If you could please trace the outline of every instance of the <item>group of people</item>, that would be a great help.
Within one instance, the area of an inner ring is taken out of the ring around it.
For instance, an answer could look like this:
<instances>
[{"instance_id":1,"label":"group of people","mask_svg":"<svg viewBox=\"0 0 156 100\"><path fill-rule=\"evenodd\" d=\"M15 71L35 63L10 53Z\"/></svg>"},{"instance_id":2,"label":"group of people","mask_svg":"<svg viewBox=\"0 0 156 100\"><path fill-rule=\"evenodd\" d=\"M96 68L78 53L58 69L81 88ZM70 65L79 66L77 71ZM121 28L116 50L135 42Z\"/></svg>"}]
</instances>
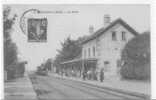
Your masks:
<instances>
[{"instance_id":1,"label":"group of people","mask_svg":"<svg viewBox=\"0 0 156 100\"><path fill-rule=\"evenodd\" d=\"M96 76L96 81L97 79L97 74L94 75L91 74L94 74L89 71L86 72L85 70L82 75L83 75L83 80L86 80L86 78L89 79L91 79L90 75L91 76L92 75L92 76ZM101 69L100 74L100 81L103 82L104 78L104 71L105 70ZM95 79L95 78L94 77L94 79Z\"/></svg>"}]
</instances>

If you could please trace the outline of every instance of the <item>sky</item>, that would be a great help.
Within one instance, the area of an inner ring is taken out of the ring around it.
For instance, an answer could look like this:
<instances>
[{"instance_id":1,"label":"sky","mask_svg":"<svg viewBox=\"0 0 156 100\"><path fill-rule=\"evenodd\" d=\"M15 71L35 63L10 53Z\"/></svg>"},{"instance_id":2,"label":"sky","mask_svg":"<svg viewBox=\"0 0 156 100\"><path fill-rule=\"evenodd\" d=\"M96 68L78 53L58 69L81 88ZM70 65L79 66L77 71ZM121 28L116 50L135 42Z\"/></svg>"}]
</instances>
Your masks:
<instances>
[{"instance_id":1,"label":"sky","mask_svg":"<svg viewBox=\"0 0 156 100\"><path fill-rule=\"evenodd\" d=\"M53 58L53 60L57 53L57 49L60 49L61 47L60 43L66 39L69 35L72 39L76 39L81 36L88 35L90 34L88 29L90 25L94 25L94 31L98 30L99 28L104 27L104 23L103 19L105 14L109 14L111 18L111 22L112 21L118 18L121 18L137 31L141 33L145 31L150 30L150 6L148 5L125 5L127 4L121 5L118 4L114 5L100 5L96 4L98 5L9 5L11 8L11 14L9 15L17 14L17 18L13 27L12 36L13 41L15 42L18 48L18 54L19 60L24 60L28 61L27 68L25 69L29 70L33 70L37 68L36 67L45 61L49 58ZM37 9L41 11L53 11L51 12L60 11L66 12L69 11L76 11L79 13L63 13L59 14L55 13L47 13L36 15L32 15L28 14L25 18L38 17L42 18L45 17L48 19L47 36L47 42L39 43L41 42L28 42L27 39L27 35L22 32L19 26L19 21L21 16L24 12L25 11L32 8Z\"/></svg>"}]
</instances>

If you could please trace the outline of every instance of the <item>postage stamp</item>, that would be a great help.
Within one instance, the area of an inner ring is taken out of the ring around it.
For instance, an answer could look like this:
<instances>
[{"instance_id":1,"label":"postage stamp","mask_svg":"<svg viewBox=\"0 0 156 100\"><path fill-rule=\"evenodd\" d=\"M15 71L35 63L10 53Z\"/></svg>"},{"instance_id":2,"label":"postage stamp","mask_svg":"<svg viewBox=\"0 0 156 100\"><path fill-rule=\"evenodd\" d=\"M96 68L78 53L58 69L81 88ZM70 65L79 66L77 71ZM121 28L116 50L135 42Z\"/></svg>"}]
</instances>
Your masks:
<instances>
[{"instance_id":1,"label":"postage stamp","mask_svg":"<svg viewBox=\"0 0 156 100\"><path fill-rule=\"evenodd\" d=\"M29 21L27 22L28 24L28 41L31 42L46 42L47 40L47 19L46 18L40 19L31 18L27 20Z\"/></svg>"}]
</instances>

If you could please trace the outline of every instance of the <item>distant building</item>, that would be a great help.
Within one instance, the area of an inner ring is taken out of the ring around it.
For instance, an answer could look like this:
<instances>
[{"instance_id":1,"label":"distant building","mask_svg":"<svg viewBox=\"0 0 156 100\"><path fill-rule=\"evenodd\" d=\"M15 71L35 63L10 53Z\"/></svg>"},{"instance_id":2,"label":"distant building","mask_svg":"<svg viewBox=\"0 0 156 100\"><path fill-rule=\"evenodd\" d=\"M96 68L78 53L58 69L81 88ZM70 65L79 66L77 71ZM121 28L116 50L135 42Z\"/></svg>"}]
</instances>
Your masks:
<instances>
[{"instance_id":1,"label":"distant building","mask_svg":"<svg viewBox=\"0 0 156 100\"><path fill-rule=\"evenodd\" d=\"M118 64L120 61L121 56L121 52L127 42L133 38L134 36L138 35L138 33L124 21L121 19L120 18L112 22L111 23L111 19L109 15L105 15L104 18L104 26L95 32L93 32L93 26L89 27L89 31L91 34L87 39L83 41L82 46L82 59L86 60L89 59L95 59L96 66L96 71L99 72L100 72L101 69L104 69L104 72L105 78L113 79L117 79L121 76L118 73L119 69Z\"/></svg>"}]
</instances>

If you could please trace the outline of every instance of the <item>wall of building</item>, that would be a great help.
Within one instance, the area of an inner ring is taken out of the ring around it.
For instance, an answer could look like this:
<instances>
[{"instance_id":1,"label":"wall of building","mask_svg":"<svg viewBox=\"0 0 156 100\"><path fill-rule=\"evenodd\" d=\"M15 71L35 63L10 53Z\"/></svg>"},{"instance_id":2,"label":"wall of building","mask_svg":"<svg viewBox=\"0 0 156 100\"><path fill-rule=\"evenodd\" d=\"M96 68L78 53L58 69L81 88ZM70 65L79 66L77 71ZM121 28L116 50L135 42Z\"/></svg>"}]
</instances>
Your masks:
<instances>
[{"instance_id":1,"label":"wall of building","mask_svg":"<svg viewBox=\"0 0 156 100\"><path fill-rule=\"evenodd\" d=\"M127 42L135 36L131 33L124 27L120 24L118 24L116 25L110 29L105 33L101 36L99 38L99 51L98 58L99 58L98 62L98 66L97 66L99 69L104 68L105 72L105 76L109 77L108 78L112 77L111 78L119 77L117 65L117 61L120 60L121 56L121 52ZM112 32L115 31L116 33L116 40L112 40ZM123 30L126 34L126 40L122 40L122 34Z\"/></svg>"},{"instance_id":2,"label":"wall of building","mask_svg":"<svg viewBox=\"0 0 156 100\"><path fill-rule=\"evenodd\" d=\"M85 44L84 44L82 48L83 48L82 51L82 58L84 59L93 58L97 58L96 44L96 40L93 40L89 42ZM95 49L95 54L94 56L93 50L93 46ZM89 54L88 49L90 48L90 57Z\"/></svg>"}]
</instances>

